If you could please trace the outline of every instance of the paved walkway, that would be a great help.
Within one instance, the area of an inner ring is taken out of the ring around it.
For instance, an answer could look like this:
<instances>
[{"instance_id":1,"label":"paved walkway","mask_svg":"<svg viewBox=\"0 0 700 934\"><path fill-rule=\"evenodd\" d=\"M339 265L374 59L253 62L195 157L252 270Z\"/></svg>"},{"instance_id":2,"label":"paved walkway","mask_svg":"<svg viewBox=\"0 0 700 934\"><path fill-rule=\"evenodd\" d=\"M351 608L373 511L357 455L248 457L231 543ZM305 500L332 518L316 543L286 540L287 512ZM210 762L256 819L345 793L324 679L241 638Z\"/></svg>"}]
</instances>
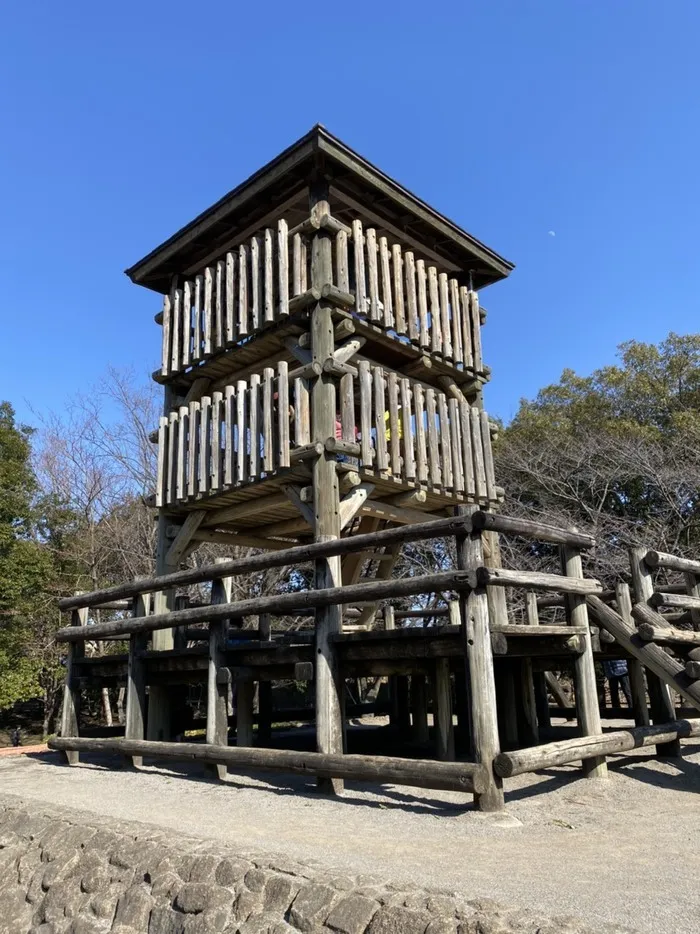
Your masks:
<instances>
[{"instance_id":1,"label":"paved walkway","mask_svg":"<svg viewBox=\"0 0 700 934\"><path fill-rule=\"evenodd\" d=\"M507 816L483 816L466 807L464 795L391 786L350 785L341 800L320 798L305 779L278 775L232 776L221 786L193 769L163 763L138 773L110 768L110 760L93 761L69 769L57 754L0 759L0 790L23 797L165 827L200 838L224 840L244 856L286 856L340 871L371 874L385 881L439 888L470 898L488 897L519 908L531 908L550 916L565 914L581 916L589 923L615 922L651 934L698 934L700 925L700 744L687 742L683 760L656 761L644 750L611 760L611 778L606 782L582 780L578 768L563 767L535 776L522 776L507 783Z\"/></svg>"}]
</instances>

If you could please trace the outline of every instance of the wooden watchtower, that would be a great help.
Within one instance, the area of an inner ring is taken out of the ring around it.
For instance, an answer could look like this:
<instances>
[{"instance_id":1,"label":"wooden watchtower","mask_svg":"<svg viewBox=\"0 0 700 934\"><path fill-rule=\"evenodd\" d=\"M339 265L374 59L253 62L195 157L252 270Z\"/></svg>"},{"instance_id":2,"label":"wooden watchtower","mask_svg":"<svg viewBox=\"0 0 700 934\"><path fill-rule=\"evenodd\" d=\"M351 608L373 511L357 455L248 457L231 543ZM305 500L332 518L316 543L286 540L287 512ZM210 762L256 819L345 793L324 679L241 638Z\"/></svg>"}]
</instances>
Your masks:
<instances>
[{"instance_id":1,"label":"wooden watchtower","mask_svg":"<svg viewBox=\"0 0 700 934\"><path fill-rule=\"evenodd\" d=\"M325 131L316 128L129 270L131 280L163 294L161 366L154 378L164 386L164 407L158 431L158 546L157 575L62 599L58 606L71 612L71 624L55 635L68 645L61 736L50 743L75 763L82 752L111 752L140 764L143 755L200 761L218 770L268 768L316 776L322 789L333 792L344 779L405 784L469 793L484 811L504 806L502 778L579 759L589 777L606 776L606 753L656 743L659 754L678 754L679 737L700 734L700 721L677 721L671 689L699 707L697 634L676 629L654 608L681 607L695 613L700 605L700 562L636 548L630 553L634 596L622 582L612 593L585 575L581 555L596 545L591 535L495 512L499 500L482 389L489 376L480 351L483 315L476 291L510 273L510 264L420 201ZM380 756L344 753L345 681L366 676L389 678L392 715ZM315 682L316 752L273 748L272 682L291 679ZM629 660L635 728L602 734L594 657ZM127 683L124 739L80 736L81 688ZM169 716L178 687L206 684L206 742L171 742ZM456 566L401 578L392 572L402 544L448 538L455 543ZM309 585L284 593L232 596L232 580L250 573L310 564L315 570ZM568 708L552 669L571 671L580 737L540 746L540 730L552 735L547 688ZM545 544L549 562L557 548L561 574L499 567L499 534ZM400 599L437 594L448 625L395 629ZM202 541L259 549L258 553L179 570L184 557ZM435 760L387 756L386 736L406 740L410 706L412 753L429 748L427 683L430 687ZM210 602L176 608L175 589L210 583ZM114 638L129 650L86 658L85 643ZM684 584L662 585L656 593L650 576L656 566L685 574ZM308 620L305 630L292 633L273 629L272 619L292 614ZM686 647L685 668L655 643ZM100 608L130 615L90 622L90 610ZM257 618L252 640L246 641L243 620ZM255 683L258 687L258 736L253 735ZM371 628L380 601L384 629ZM461 750L456 749L453 712L457 713ZM238 709L228 720L234 682ZM229 746L229 727L235 719L235 748ZM648 667L649 711L643 666Z\"/></svg>"},{"instance_id":2,"label":"wooden watchtower","mask_svg":"<svg viewBox=\"0 0 700 934\"><path fill-rule=\"evenodd\" d=\"M512 265L388 177L319 125L128 270L131 281L163 294L161 367L153 376L165 389L158 438L157 506L159 513L157 574L175 570L188 550L202 540L277 550L298 542L320 540L453 514L456 507L474 503L487 509L497 502L488 416L483 408L482 389L490 373L482 357L481 330L484 319L477 290L508 275ZM326 752L340 748L340 720L329 636L342 628L341 607L329 607L316 615L318 748ZM314 584L322 589L356 582L361 576L390 577L397 548L384 553L363 553L317 561ZM171 648L172 631L154 632L154 648ZM368 623L374 610L367 606L353 622Z\"/></svg>"}]
</instances>

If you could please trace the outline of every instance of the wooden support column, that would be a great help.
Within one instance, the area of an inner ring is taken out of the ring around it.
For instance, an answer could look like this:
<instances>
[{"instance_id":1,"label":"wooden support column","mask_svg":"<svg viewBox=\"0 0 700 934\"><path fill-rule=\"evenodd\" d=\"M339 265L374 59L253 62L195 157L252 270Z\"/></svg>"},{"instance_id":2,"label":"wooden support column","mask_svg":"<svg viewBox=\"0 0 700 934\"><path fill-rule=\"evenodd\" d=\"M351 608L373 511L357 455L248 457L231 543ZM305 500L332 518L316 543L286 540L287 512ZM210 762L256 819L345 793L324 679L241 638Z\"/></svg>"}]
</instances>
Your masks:
<instances>
[{"instance_id":1,"label":"wooden support column","mask_svg":"<svg viewBox=\"0 0 700 934\"><path fill-rule=\"evenodd\" d=\"M576 703L579 726L582 736L599 735L602 731L588 614L585 596L574 594L568 594L564 597L568 624L585 628L585 633L582 637L585 644L584 652L574 657L574 671ZM560 550L562 571L566 576L574 578L584 578L580 551L572 546L562 545ZM595 757L582 762L584 775L590 778L607 778L607 766L604 757Z\"/></svg>"},{"instance_id":2,"label":"wooden support column","mask_svg":"<svg viewBox=\"0 0 700 934\"><path fill-rule=\"evenodd\" d=\"M437 658L435 664L433 703L433 714L435 734L436 755L439 760L446 761L454 761L455 756L452 704L452 694L449 661L447 658Z\"/></svg>"},{"instance_id":3,"label":"wooden support column","mask_svg":"<svg viewBox=\"0 0 700 934\"><path fill-rule=\"evenodd\" d=\"M410 736L410 727L409 679L407 675L397 675L395 683L396 685L396 720L400 739L405 740Z\"/></svg>"},{"instance_id":4,"label":"wooden support column","mask_svg":"<svg viewBox=\"0 0 700 934\"><path fill-rule=\"evenodd\" d=\"M516 701L518 720L518 732L522 746L530 746L539 744L539 735L536 697L531 658L524 658L516 661L515 683L516 689Z\"/></svg>"},{"instance_id":5,"label":"wooden support column","mask_svg":"<svg viewBox=\"0 0 700 934\"><path fill-rule=\"evenodd\" d=\"M225 651L228 628L228 619L209 622L209 647L207 692L206 743L224 746L228 744L228 696L230 689L230 678L225 677ZM212 580L211 604L224 604L231 601L232 587L232 577ZM213 767L214 774L221 780L227 776L227 766L218 764Z\"/></svg>"},{"instance_id":6,"label":"wooden support column","mask_svg":"<svg viewBox=\"0 0 700 934\"><path fill-rule=\"evenodd\" d=\"M488 786L484 792L475 794L475 803L480 810L488 811L501 810L504 806L502 780L493 773L493 761L500 751L492 652L491 647L488 600L485 588L476 588L460 598L460 611L462 619L462 633L466 662L466 674L470 697L474 750L477 761L486 767ZM457 537L457 562L460 570L472 570L483 565L483 549L481 535L477 529ZM476 511L476 507L462 506L457 508L459 515L468 515Z\"/></svg>"},{"instance_id":7,"label":"wooden support column","mask_svg":"<svg viewBox=\"0 0 700 934\"><path fill-rule=\"evenodd\" d=\"M253 746L254 705L255 685L252 669L245 669L237 672L236 677L236 746L247 747Z\"/></svg>"},{"instance_id":8,"label":"wooden support column","mask_svg":"<svg viewBox=\"0 0 700 934\"><path fill-rule=\"evenodd\" d=\"M501 746L505 749L515 749L519 747L516 682L514 661L508 658L499 660L494 666L494 675L497 703L497 713Z\"/></svg>"},{"instance_id":9,"label":"wooden support column","mask_svg":"<svg viewBox=\"0 0 700 934\"><path fill-rule=\"evenodd\" d=\"M532 660L527 660L534 699L537 736L535 742L539 742L539 729L549 729L551 725L545 673L540 671L533 671ZM526 624L535 626L539 625L539 614L537 604L537 596L535 592L529 591L525 594L526 604Z\"/></svg>"},{"instance_id":10,"label":"wooden support column","mask_svg":"<svg viewBox=\"0 0 700 934\"><path fill-rule=\"evenodd\" d=\"M269 745L271 741L272 723L272 681L259 681L258 690L258 745ZM270 614L261 614L259 617L258 634L261 641L268 641L271 637L271 619Z\"/></svg>"},{"instance_id":11,"label":"wooden support column","mask_svg":"<svg viewBox=\"0 0 700 934\"><path fill-rule=\"evenodd\" d=\"M672 722L676 719L674 705L669 686L649 670L647 674L647 686L649 695L652 723L657 724ZM629 554L634 595L634 602L647 605L654 590L651 572L644 562L645 548L630 548ZM678 757L681 753L680 740L676 739L656 746L656 754L661 757Z\"/></svg>"},{"instance_id":12,"label":"wooden support column","mask_svg":"<svg viewBox=\"0 0 700 934\"><path fill-rule=\"evenodd\" d=\"M147 739L155 741L164 741L172 738L171 708L170 695L173 689L163 685L150 685L148 692ZM168 574L177 570L179 558L173 563L168 557L173 539L168 534L175 518L162 508L158 514L157 527L156 558L156 575ZM155 593L153 603L153 613L160 614L174 610L175 594L174 589ZM174 649L174 632L171 628L152 632L152 647L156 652ZM167 384L164 393L164 405L163 412L166 417L179 401L172 388Z\"/></svg>"},{"instance_id":13,"label":"wooden support column","mask_svg":"<svg viewBox=\"0 0 700 934\"><path fill-rule=\"evenodd\" d=\"M412 722L412 738L415 743L426 744L429 740L429 734L427 712L427 701L426 680L424 674L414 673L410 677L410 687Z\"/></svg>"},{"instance_id":14,"label":"wooden support column","mask_svg":"<svg viewBox=\"0 0 700 934\"><path fill-rule=\"evenodd\" d=\"M148 633L133 633L129 638L129 648L126 695L125 740L143 740L145 736L146 712L146 688L145 667L142 655L147 646ZM132 616L137 617L147 615L150 607L150 595L141 595L134 598L132 605ZM132 756L127 758L127 763L136 769L142 767L142 756Z\"/></svg>"},{"instance_id":15,"label":"wooden support column","mask_svg":"<svg viewBox=\"0 0 700 934\"><path fill-rule=\"evenodd\" d=\"M324 371L313 379L311 393L312 441L323 444L323 451L313 462L314 535L316 542L332 541L340 537L339 490L335 455L325 450L325 441L335 437L336 397L334 376ZM317 610L315 620L315 647L316 737L318 752L340 755L343 751L342 684L336 655L331 636L341 631L342 606L330 606ZM311 360L321 366L334 355L335 345L332 306L323 297L311 310ZM331 235L322 227L314 233L311 248L311 286L320 290L333 283ZM318 558L315 563L315 587L319 589L342 586L340 557ZM310 206L312 219L330 213L327 183L319 178L310 186ZM332 794L342 792L344 785L342 779L319 777L317 783L318 790Z\"/></svg>"},{"instance_id":16,"label":"wooden support column","mask_svg":"<svg viewBox=\"0 0 700 934\"><path fill-rule=\"evenodd\" d=\"M76 662L84 657L85 641L69 643L66 660L66 667L64 693L61 720L61 737L78 737L79 733L80 703L80 690L76 667ZM80 608L73 611L71 615L71 626L86 626L88 621L88 608ZM79 753L75 751L65 751L64 755L69 766L79 763Z\"/></svg>"},{"instance_id":17,"label":"wooden support column","mask_svg":"<svg viewBox=\"0 0 700 934\"><path fill-rule=\"evenodd\" d=\"M651 722L647 703L644 667L638 659L628 659L628 668L632 701L632 708L636 726L649 726ZM632 615L632 603L629 584L621 582L616 585L616 600L618 611L623 620L630 626L636 626Z\"/></svg>"},{"instance_id":18,"label":"wooden support column","mask_svg":"<svg viewBox=\"0 0 700 934\"><path fill-rule=\"evenodd\" d=\"M390 675L387 680L390 705L390 724L394 727L399 727L399 715L397 689L397 675ZM383 608L384 624L385 630L390 631L395 630L395 609L393 605L386 603Z\"/></svg>"}]
</instances>

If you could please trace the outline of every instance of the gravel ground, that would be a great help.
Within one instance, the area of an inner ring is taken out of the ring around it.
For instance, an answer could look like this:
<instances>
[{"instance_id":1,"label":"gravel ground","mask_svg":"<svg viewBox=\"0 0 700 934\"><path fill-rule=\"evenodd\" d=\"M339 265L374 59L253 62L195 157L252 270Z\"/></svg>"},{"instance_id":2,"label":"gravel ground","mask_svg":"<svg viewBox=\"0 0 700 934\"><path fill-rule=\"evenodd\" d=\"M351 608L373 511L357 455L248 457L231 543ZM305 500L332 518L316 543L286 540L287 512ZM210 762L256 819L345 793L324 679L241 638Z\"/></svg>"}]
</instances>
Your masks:
<instances>
[{"instance_id":1,"label":"gravel ground","mask_svg":"<svg viewBox=\"0 0 700 934\"><path fill-rule=\"evenodd\" d=\"M683 760L656 761L645 751L611 759L609 781L581 780L579 768L563 767L506 782L507 814L482 815L465 806L464 795L394 786L349 785L342 799L320 798L304 778L271 775L231 776L225 786L212 782L190 767L164 764L146 768L142 774L106 768L107 760L93 760L70 770L57 754L0 759L0 790L5 793L173 829L198 838L224 840L246 856L282 856L324 865L329 869L377 876L383 881L437 888L469 898L486 898L552 915L582 916L588 923L615 922L645 932L700 933L700 744L687 742Z\"/></svg>"}]
</instances>

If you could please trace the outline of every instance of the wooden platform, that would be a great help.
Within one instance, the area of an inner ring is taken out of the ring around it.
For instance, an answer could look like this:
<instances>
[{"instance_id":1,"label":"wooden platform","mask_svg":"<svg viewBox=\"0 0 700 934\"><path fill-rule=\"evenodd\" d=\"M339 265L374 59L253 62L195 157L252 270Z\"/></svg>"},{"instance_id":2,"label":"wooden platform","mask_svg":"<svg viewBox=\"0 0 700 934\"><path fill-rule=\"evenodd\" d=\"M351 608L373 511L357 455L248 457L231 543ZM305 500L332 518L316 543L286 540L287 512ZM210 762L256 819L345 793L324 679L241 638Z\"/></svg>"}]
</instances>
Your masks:
<instances>
[{"instance_id":1,"label":"wooden platform","mask_svg":"<svg viewBox=\"0 0 700 934\"><path fill-rule=\"evenodd\" d=\"M448 658L453 671L460 671L464 665L463 647L458 626L443 626L336 634L332 640L337 649L342 674L346 677L375 676L433 672L435 659ZM576 626L549 626L533 627L514 625L492 631L492 649L496 666L503 660L524 658L541 659L547 669L569 666L578 651L576 640L581 634ZM247 639L238 645L230 645L236 634L233 629L223 655L223 664L233 672L249 668L252 679L261 681L295 679L297 665L313 666L315 649L304 636L312 636L311 630L302 633L298 644ZM185 649L142 653L148 683L189 683L206 681L208 665L208 646L202 643ZM127 653L79 659L80 678L92 684L113 683L127 678ZM604 644L595 654L598 659L620 656L619 646L612 651Z\"/></svg>"}]
</instances>

